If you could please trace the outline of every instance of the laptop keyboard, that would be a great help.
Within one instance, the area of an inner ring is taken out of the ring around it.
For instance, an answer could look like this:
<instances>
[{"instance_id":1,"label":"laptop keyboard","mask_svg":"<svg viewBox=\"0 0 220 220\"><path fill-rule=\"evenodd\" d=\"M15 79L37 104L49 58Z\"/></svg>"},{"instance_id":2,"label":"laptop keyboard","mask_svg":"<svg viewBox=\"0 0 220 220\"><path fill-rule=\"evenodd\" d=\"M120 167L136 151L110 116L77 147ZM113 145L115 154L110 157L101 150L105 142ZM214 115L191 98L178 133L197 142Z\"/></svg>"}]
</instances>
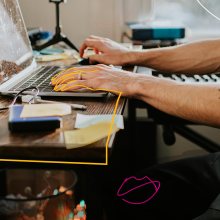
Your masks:
<instances>
[{"instance_id":1,"label":"laptop keyboard","mask_svg":"<svg viewBox=\"0 0 220 220\"><path fill-rule=\"evenodd\" d=\"M30 87L35 86L33 87L38 87L41 92L50 92L54 91L54 87L51 86L51 78L61 71L60 67L52 66L43 66L41 69L36 71L26 78L17 84L12 88L8 91L20 91L28 87Z\"/></svg>"}]
</instances>

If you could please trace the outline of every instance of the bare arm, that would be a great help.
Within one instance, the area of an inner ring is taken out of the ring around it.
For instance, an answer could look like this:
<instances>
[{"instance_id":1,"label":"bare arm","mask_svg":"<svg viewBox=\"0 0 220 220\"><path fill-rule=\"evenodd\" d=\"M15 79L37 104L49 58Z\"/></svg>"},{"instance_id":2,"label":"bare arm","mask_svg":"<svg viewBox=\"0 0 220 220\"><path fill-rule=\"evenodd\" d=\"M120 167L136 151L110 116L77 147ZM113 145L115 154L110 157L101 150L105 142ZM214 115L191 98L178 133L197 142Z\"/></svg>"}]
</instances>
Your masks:
<instances>
[{"instance_id":1,"label":"bare arm","mask_svg":"<svg viewBox=\"0 0 220 220\"><path fill-rule=\"evenodd\" d=\"M122 96L139 99L144 101L166 113L182 118L198 123L220 128L220 86L215 84L203 85L193 85L182 83L178 83L171 80L161 79L156 77L139 74L135 74L110 67L102 65L96 65L98 66L86 67L79 67L84 71L96 71L82 75L82 80L78 81L74 71L72 76L68 74L65 78L63 73L51 84L54 85L60 81L59 77L65 84L58 85L57 89L61 91L73 91L85 86L94 89L112 90L122 92ZM73 81L72 77L76 77L77 81Z\"/></svg>"},{"instance_id":2,"label":"bare arm","mask_svg":"<svg viewBox=\"0 0 220 220\"><path fill-rule=\"evenodd\" d=\"M140 74L135 74L102 65L90 67L82 67L83 70L96 70L96 72L87 73L82 76L82 80L78 81L72 81L72 76L67 76L67 78L61 78L64 84L58 85L57 89L63 91L73 91L85 86L94 89L114 90L122 92L122 96L139 99L144 101L164 112L182 118L195 122L211 126L220 128L220 86L215 84L203 85L192 85ZM205 74L215 72L220 70L220 40L209 40L196 42L180 46L161 49L147 50L139 52L130 51L115 42L108 39L92 36L84 42L80 49L80 54L82 57L84 49L91 46L103 54L97 54L91 57L91 64L97 61L105 64L122 65L126 64L147 66L155 69L167 72L174 72L188 74ZM59 77L63 77L62 75L58 77L57 82L59 81ZM55 85L56 81L51 83Z\"/></svg>"},{"instance_id":3,"label":"bare arm","mask_svg":"<svg viewBox=\"0 0 220 220\"><path fill-rule=\"evenodd\" d=\"M220 70L220 39L216 40L212 40L198 41L195 42L173 47L158 49L147 50L138 52L131 52L130 59L130 64L140 65L141 66L146 66L158 70L173 73L179 73L188 75L199 74L199 75L211 73L216 72Z\"/></svg>"},{"instance_id":4,"label":"bare arm","mask_svg":"<svg viewBox=\"0 0 220 220\"><path fill-rule=\"evenodd\" d=\"M179 46L172 47L166 48L145 50L136 52L127 49L121 46L115 42L108 39L98 37L94 36L91 36L87 39L86 39L80 49L80 55L83 56L84 50L88 47L92 47L101 52L103 54L97 54L91 57L91 64L98 62L106 64L121 65L137 65L149 67L158 70L166 72L184 74L188 75L197 74L201 75L215 72L220 70L220 39L214 40L209 40L199 41Z\"/></svg>"},{"instance_id":5,"label":"bare arm","mask_svg":"<svg viewBox=\"0 0 220 220\"><path fill-rule=\"evenodd\" d=\"M150 76L143 75L138 77L136 81L136 98L137 98L146 102L158 109L169 114L191 121L198 123L220 128L220 86L215 84L203 85L195 85L180 83L174 81L163 79L158 78Z\"/></svg>"}]
</instances>

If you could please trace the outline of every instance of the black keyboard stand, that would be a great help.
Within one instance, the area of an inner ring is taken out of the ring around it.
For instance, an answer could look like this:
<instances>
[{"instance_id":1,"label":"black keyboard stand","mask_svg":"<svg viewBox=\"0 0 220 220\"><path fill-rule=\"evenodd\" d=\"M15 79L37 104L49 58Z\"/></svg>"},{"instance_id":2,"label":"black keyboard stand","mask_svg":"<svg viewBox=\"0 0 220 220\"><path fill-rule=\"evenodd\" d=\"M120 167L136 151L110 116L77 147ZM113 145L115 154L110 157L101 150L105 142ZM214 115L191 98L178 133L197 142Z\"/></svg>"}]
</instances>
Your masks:
<instances>
[{"instance_id":1,"label":"black keyboard stand","mask_svg":"<svg viewBox=\"0 0 220 220\"><path fill-rule=\"evenodd\" d=\"M64 42L73 49L79 52L79 50L65 35L61 32L60 19L59 4L62 2L54 2L56 5L56 22L57 24L56 29L56 33L53 37L53 39L43 45L39 46L33 46L33 49L39 51L40 51L48 47L59 43L60 42Z\"/></svg>"},{"instance_id":2,"label":"black keyboard stand","mask_svg":"<svg viewBox=\"0 0 220 220\"><path fill-rule=\"evenodd\" d=\"M148 104L138 100L132 100L132 104L128 106L129 110L129 121L134 122L136 117L134 109L139 108L146 108L148 111L148 117L154 120L154 122L158 125L162 125L163 129L163 139L165 144L168 145L172 145L176 142L175 133L179 134L180 135L195 144L207 151L211 153L218 152L220 151L220 145L217 144L195 131L185 126L188 125L198 125L194 123L183 119L182 119L169 115L153 107Z\"/></svg>"},{"instance_id":3,"label":"black keyboard stand","mask_svg":"<svg viewBox=\"0 0 220 220\"><path fill-rule=\"evenodd\" d=\"M148 110L148 116L154 120L157 125L162 125L163 129L163 139L165 144L169 146L174 144L176 142L175 133L176 133L207 151L211 153L217 152L220 151L220 145L218 145L212 141L195 131L187 127L186 125L196 125L198 124L189 121L172 116L165 113L147 104L146 103L146 107Z\"/></svg>"},{"instance_id":4,"label":"black keyboard stand","mask_svg":"<svg viewBox=\"0 0 220 220\"><path fill-rule=\"evenodd\" d=\"M175 125L170 125L173 127L173 131L177 133L188 140L204 149L205 150L211 153L214 153L220 151L220 146L200 134L189 128L183 125L177 125L173 124Z\"/></svg>"}]
</instances>

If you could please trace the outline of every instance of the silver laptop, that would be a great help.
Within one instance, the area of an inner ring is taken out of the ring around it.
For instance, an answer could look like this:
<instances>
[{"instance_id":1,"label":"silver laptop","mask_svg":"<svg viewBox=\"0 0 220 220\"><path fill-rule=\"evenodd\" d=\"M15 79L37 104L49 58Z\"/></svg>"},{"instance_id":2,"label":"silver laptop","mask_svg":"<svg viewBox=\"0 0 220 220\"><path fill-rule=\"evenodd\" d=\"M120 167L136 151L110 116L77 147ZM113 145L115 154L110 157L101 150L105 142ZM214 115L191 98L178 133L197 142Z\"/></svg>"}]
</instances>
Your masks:
<instances>
[{"instance_id":1,"label":"silver laptop","mask_svg":"<svg viewBox=\"0 0 220 220\"><path fill-rule=\"evenodd\" d=\"M70 66L38 66L34 58L32 50L18 1L19 0L0 0L0 95L12 95L17 93L25 88L34 86L39 88L40 92L39 96L66 96L89 97L103 97L107 95L107 92L94 92L88 89L81 89L74 92L56 92L51 85L51 78L58 73L66 69L70 68ZM30 91L25 93L30 94Z\"/></svg>"}]
</instances>

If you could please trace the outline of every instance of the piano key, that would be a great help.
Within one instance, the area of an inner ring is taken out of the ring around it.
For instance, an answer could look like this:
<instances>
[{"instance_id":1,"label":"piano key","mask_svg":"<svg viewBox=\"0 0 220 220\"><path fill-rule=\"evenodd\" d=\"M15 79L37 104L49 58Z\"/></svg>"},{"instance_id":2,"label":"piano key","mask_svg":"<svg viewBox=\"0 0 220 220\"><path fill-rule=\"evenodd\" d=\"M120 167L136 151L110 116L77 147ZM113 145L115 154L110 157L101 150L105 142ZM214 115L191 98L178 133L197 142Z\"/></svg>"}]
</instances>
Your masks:
<instances>
[{"instance_id":1,"label":"piano key","mask_svg":"<svg viewBox=\"0 0 220 220\"><path fill-rule=\"evenodd\" d=\"M219 77L214 74L211 74L210 76L213 81L217 82L219 78Z\"/></svg>"},{"instance_id":2,"label":"piano key","mask_svg":"<svg viewBox=\"0 0 220 220\"><path fill-rule=\"evenodd\" d=\"M197 75L197 74L193 76L187 76L183 74L179 75L167 73L165 73L157 71L152 71L152 75L160 78L171 79L180 81L190 83L199 83L203 84L208 83L213 83L220 82L220 72L214 74L206 75Z\"/></svg>"},{"instance_id":3,"label":"piano key","mask_svg":"<svg viewBox=\"0 0 220 220\"><path fill-rule=\"evenodd\" d=\"M187 81L187 77L183 74L181 74L180 77L183 82Z\"/></svg>"},{"instance_id":4,"label":"piano key","mask_svg":"<svg viewBox=\"0 0 220 220\"><path fill-rule=\"evenodd\" d=\"M202 78L207 82L212 79L207 75L202 75Z\"/></svg>"},{"instance_id":5,"label":"piano key","mask_svg":"<svg viewBox=\"0 0 220 220\"><path fill-rule=\"evenodd\" d=\"M175 74L171 74L171 78L174 80L178 81L179 79Z\"/></svg>"},{"instance_id":6,"label":"piano key","mask_svg":"<svg viewBox=\"0 0 220 220\"><path fill-rule=\"evenodd\" d=\"M193 76L196 81L199 82L201 81L201 77L199 75L195 75Z\"/></svg>"}]
</instances>

